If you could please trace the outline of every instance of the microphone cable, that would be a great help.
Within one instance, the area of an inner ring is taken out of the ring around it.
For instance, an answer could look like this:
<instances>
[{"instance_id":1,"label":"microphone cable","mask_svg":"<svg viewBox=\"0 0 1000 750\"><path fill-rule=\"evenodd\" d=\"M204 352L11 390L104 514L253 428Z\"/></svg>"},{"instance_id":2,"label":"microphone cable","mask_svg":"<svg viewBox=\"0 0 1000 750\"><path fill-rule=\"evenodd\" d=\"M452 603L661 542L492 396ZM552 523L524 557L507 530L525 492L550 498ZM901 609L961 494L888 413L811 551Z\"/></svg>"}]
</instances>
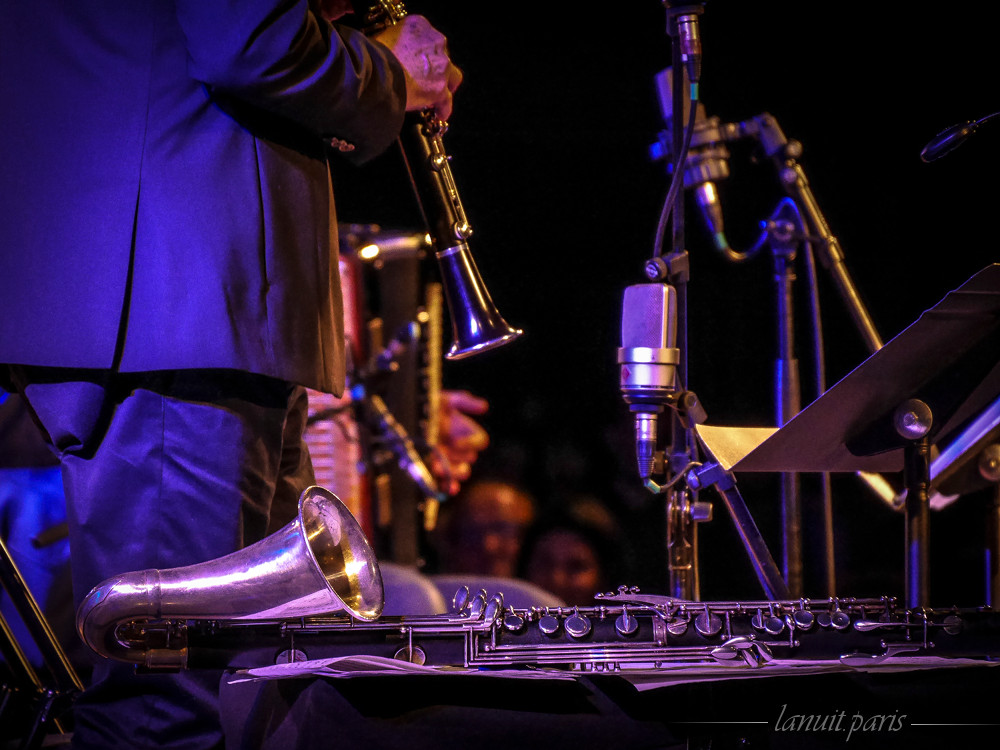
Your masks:
<instances>
[{"instance_id":1,"label":"microphone cable","mask_svg":"<svg viewBox=\"0 0 1000 750\"><path fill-rule=\"evenodd\" d=\"M676 202L679 191L683 183L683 174L692 137L695 128L699 95L699 86L698 82L691 82L690 87L690 105L688 121L685 127L680 153L674 161L672 167L673 173L670 186L660 214L654 242L653 259L662 258L664 238L669 220Z\"/></svg>"}]
</instances>

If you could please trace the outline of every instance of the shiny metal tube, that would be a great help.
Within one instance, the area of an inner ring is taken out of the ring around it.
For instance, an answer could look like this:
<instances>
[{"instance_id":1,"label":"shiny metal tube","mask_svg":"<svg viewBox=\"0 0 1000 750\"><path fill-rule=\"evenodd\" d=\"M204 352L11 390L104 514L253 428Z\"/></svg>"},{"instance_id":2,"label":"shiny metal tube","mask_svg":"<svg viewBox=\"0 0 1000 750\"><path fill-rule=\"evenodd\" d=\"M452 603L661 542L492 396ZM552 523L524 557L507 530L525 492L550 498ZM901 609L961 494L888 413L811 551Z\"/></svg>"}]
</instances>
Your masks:
<instances>
[{"instance_id":1,"label":"shiny metal tube","mask_svg":"<svg viewBox=\"0 0 1000 750\"><path fill-rule=\"evenodd\" d=\"M149 569L117 575L94 588L78 610L76 624L79 635L97 654L151 668L184 668L188 659L184 628L146 629L145 621L162 620L179 623L188 620L273 620L344 611L361 620L375 620L385 606L383 584L376 558L354 516L333 493L314 485L300 496L298 517L282 529L254 545L214 560L173 569Z\"/></svg>"}]
</instances>

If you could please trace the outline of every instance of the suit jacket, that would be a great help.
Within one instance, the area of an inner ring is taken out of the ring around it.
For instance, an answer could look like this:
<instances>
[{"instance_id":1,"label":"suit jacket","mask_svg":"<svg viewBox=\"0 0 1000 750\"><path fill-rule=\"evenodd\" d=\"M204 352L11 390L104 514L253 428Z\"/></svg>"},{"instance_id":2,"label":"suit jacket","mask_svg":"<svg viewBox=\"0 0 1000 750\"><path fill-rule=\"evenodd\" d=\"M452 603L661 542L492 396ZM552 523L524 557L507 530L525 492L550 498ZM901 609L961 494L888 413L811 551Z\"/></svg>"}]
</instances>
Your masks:
<instances>
[{"instance_id":1,"label":"suit jacket","mask_svg":"<svg viewBox=\"0 0 1000 750\"><path fill-rule=\"evenodd\" d=\"M141 371L195 368L237 368L339 394L344 386L343 328L334 204L327 158L331 142L357 162L382 152L400 132L405 104L404 73L391 52L352 29L333 27L313 14L306 0L34 0L0 5L0 204L4 212L0 224L0 363Z\"/></svg>"}]
</instances>

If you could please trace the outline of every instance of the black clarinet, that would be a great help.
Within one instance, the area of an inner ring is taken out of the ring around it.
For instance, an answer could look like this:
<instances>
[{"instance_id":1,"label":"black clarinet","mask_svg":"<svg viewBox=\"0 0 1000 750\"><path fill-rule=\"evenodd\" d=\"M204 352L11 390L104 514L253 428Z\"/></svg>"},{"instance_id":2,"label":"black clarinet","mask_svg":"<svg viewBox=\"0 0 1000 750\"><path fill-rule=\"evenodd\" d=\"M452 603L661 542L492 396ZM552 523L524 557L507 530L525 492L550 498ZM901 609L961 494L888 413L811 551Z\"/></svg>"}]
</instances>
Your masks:
<instances>
[{"instance_id":1,"label":"black clarinet","mask_svg":"<svg viewBox=\"0 0 1000 750\"><path fill-rule=\"evenodd\" d=\"M450 165L451 157L444 151L443 136L449 127L432 108L407 114L398 143L438 261L442 283L453 326L454 339L445 359L460 359L503 345L519 337L524 332L513 328L500 315L483 283L468 245L473 230L465 212ZM399 23L408 15L403 3L383 0L369 10L366 22L368 33Z\"/></svg>"}]
</instances>

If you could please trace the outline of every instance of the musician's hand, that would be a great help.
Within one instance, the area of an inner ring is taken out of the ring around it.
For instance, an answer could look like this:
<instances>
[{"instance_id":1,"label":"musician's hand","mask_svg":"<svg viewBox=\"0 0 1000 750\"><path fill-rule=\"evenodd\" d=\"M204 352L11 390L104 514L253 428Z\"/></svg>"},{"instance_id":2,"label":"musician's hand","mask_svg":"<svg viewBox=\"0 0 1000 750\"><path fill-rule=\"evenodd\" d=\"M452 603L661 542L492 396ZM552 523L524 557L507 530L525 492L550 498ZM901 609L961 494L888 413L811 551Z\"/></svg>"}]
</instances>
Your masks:
<instances>
[{"instance_id":1,"label":"musician's hand","mask_svg":"<svg viewBox=\"0 0 1000 750\"><path fill-rule=\"evenodd\" d=\"M317 5L318 11L324 19L332 22L338 20L344 16L353 13L353 5L352 0L317 0Z\"/></svg>"},{"instance_id":2,"label":"musician's hand","mask_svg":"<svg viewBox=\"0 0 1000 750\"><path fill-rule=\"evenodd\" d=\"M489 445L489 437L484 428L468 415L482 415L488 411L489 405L487 401L468 392L444 390L441 394L441 402L439 412L439 441L430 466L432 472L438 480L440 489L448 495L454 495L459 491L461 483L470 477L472 464L478 459L479 453Z\"/></svg>"},{"instance_id":3,"label":"musician's hand","mask_svg":"<svg viewBox=\"0 0 1000 750\"><path fill-rule=\"evenodd\" d=\"M438 118L446 121L452 113L453 94L461 83L463 74L451 61L448 53L446 37L434 28L422 15L406 15L400 23L391 25L373 37L389 48L399 60L406 73L407 111L415 111L433 107Z\"/></svg>"}]
</instances>

